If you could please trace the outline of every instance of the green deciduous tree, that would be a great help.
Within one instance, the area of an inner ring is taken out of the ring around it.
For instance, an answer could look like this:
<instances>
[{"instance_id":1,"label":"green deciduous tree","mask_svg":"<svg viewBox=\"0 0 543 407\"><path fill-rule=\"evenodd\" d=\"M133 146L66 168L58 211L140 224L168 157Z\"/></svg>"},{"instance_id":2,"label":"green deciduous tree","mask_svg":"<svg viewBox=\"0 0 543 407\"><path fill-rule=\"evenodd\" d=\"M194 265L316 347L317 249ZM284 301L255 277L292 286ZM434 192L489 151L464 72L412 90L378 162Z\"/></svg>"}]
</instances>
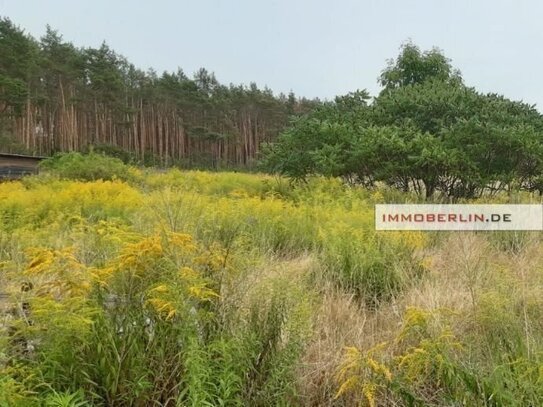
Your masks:
<instances>
[{"instance_id":1,"label":"green deciduous tree","mask_svg":"<svg viewBox=\"0 0 543 407\"><path fill-rule=\"evenodd\" d=\"M402 47L399 57L384 70L380 79L383 89L371 105L367 104L367 93L361 92L341 97L293 123L280 137L275 145L267 147L263 163L266 168L300 179L312 174L340 176L368 186L380 181L403 190L413 190L429 198L437 193L453 199L478 196L512 188L540 189L543 157L543 117L533 106L509 100L496 94L482 94L464 85L459 73L451 65L449 60L436 48L423 53L415 45L408 43Z\"/></svg>"}]
</instances>

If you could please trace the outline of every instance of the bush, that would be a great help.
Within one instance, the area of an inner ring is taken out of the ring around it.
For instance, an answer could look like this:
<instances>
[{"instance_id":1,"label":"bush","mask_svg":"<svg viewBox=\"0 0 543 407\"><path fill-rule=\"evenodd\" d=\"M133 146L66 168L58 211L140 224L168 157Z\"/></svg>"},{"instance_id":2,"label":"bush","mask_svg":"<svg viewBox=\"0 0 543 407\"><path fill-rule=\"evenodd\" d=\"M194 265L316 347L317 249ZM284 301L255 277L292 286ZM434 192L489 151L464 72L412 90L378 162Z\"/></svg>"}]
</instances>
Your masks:
<instances>
[{"instance_id":1,"label":"bush","mask_svg":"<svg viewBox=\"0 0 543 407\"><path fill-rule=\"evenodd\" d=\"M84 154L72 152L73 153L59 154L49 159L44 160L41 164L41 168L45 169L57 175L62 178L86 181L105 180L112 180L117 179L127 181L135 177L128 166L123 163L120 159L94 153Z\"/></svg>"},{"instance_id":2,"label":"bush","mask_svg":"<svg viewBox=\"0 0 543 407\"><path fill-rule=\"evenodd\" d=\"M85 153L93 153L102 154L107 156L116 158L120 159L123 163L128 164L133 164L137 162L135 154L120 147L115 145L109 144L97 144L88 146L82 151Z\"/></svg>"}]
</instances>

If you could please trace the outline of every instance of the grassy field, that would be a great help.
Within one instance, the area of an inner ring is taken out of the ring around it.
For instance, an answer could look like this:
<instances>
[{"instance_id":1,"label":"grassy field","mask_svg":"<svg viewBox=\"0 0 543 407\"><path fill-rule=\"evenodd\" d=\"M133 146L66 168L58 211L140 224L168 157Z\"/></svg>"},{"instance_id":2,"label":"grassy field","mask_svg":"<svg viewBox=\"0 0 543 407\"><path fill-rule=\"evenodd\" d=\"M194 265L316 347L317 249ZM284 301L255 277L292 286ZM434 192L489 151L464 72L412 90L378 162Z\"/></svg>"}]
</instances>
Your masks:
<instances>
[{"instance_id":1,"label":"grassy field","mask_svg":"<svg viewBox=\"0 0 543 407\"><path fill-rule=\"evenodd\" d=\"M356 406L461 406L534 406L543 404L543 238L539 232L448 233L374 232L373 204L388 202L416 202L418 198L385 189L371 190L344 187L338 180L314 179L305 185L292 186L285 179L239 173L161 172L127 169L124 180L90 181L63 180L50 173L0 185L0 406ZM505 201L541 202L527 195L498 198Z\"/></svg>"}]
</instances>

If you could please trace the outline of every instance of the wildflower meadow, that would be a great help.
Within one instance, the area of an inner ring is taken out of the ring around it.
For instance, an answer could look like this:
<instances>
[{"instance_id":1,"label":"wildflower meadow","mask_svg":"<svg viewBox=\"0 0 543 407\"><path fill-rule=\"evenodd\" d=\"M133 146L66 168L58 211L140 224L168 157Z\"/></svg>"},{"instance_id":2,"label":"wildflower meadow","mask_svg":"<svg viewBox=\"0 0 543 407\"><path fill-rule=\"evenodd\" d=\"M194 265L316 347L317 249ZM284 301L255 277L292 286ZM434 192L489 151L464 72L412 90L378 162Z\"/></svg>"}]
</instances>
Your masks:
<instances>
[{"instance_id":1,"label":"wildflower meadow","mask_svg":"<svg viewBox=\"0 0 543 407\"><path fill-rule=\"evenodd\" d=\"M164 172L123 167L122 176L86 175L71 167L68 174L53 168L38 175L0 185L0 406L352 406L410 405L533 406L543 403L543 241L538 232L375 232L373 210L375 203L417 203L421 197L382 187L351 187L336 179L314 178L296 185L280 177L257 174L169 170ZM534 194L495 197L504 201L538 202Z\"/></svg>"}]
</instances>

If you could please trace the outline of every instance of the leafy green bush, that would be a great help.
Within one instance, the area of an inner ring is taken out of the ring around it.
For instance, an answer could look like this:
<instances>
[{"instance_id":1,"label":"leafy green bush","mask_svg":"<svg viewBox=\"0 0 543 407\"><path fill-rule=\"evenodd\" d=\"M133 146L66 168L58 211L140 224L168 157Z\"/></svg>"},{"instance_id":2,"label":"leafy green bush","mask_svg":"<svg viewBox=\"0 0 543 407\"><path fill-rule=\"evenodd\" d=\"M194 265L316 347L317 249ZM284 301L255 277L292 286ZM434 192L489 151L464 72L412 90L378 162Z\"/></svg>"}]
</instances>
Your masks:
<instances>
[{"instance_id":1,"label":"leafy green bush","mask_svg":"<svg viewBox=\"0 0 543 407\"><path fill-rule=\"evenodd\" d=\"M82 151L88 154L93 152L98 154L102 154L107 156L116 158L120 159L123 163L128 164L132 164L137 162L137 160L134 153L126 150L116 145L110 144L105 144L100 144L90 145Z\"/></svg>"},{"instance_id":2,"label":"leafy green bush","mask_svg":"<svg viewBox=\"0 0 543 407\"><path fill-rule=\"evenodd\" d=\"M110 180L117 179L126 181L135 178L131 172L129 167L123 163L120 159L94 153L84 154L73 152L71 153L59 154L49 159L44 160L41 164L41 168L45 169L57 175L62 178L86 181L103 180Z\"/></svg>"}]
</instances>

